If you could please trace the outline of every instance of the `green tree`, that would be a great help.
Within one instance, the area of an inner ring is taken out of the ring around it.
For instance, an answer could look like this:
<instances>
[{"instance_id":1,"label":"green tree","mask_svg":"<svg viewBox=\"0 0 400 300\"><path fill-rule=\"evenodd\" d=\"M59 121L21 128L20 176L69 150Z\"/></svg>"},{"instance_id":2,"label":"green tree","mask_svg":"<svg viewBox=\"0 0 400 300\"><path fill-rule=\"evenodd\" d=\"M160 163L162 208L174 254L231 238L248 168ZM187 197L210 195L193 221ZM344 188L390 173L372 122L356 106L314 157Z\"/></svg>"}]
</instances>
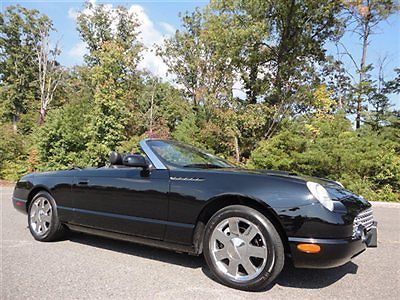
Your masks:
<instances>
[{"instance_id":1,"label":"green tree","mask_svg":"<svg viewBox=\"0 0 400 300\"><path fill-rule=\"evenodd\" d=\"M330 1L319 3L312 1L273 2L267 1L219 1L215 0L203 10L197 10L191 14L187 14L182 18L183 26L164 46L159 52L190 100L196 108L197 123L203 130L205 136L216 150L221 144L230 145L223 150L234 154L238 162L242 154L249 155L256 140L273 135L283 117L305 108L312 100L313 92L321 83L323 76L315 71L315 66L326 62L324 43L340 34L341 23L338 17L341 7L341 1ZM254 131L257 135L251 137L244 124L252 122L246 119L246 110L267 113ZM234 99L232 91L235 83L241 83L246 94L246 99ZM218 138L210 140L211 134ZM268 107L263 107L264 102Z\"/></svg>"},{"instance_id":2,"label":"green tree","mask_svg":"<svg viewBox=\"0 0 400 300\"><path fill-rule=\"evenodd\" d=\"M212 2L212 6L220 16L221 26L224 30L226 35L230 35L233 40L230 44L231 55L235 65L240 71L240 75L246 90L248 102L253 104L262 99L271 104L281 104L287 101L289 106L293 103L293 96L298 93L301 86L314 80L312 71L315 65L325 61L325 54L324 43L340 34L341 23L338 17L341 7L341 1L325 1L321 2L311 1L222 1L216 0Z\"/></svg>"},{"instance_id":3,"label":"green tree","mask_svg":"<svg viewBox=\"0 0 400 300\"><path fill-rule=\"evenodd\" d=\"M29 171L28 165L24 163L27 157L27 151L29 146L29 142L26 138L24 139L21 135L14 131L10 123L0 125L0 132L1 136L0 141L0 178L11 180L16 180L22 175Z\"/></svg>"},{"instance_id":4,"label":"green tree","mask_svg":"<svg viewBox=\"0 0 400 300\"><path fill-rule=\"evenodd\" d=\"M17 129L17 124L23 114L27 114L30 110L34 110L38 111L39 106L36 102L39 97L38 80L38 66L36 52L38 40L40 39L40 28L52 29L52 23L48 17L42 14L37 10L30 10L21 6L8 6L0 16L0 86L1 104L0 108L1 118L4 121L12 122L15 132Z\"/></svg>"},{"instance_id":5,"label":"green tree","mask_svg":"<svg viewBox=\"0 0 400 300\"><path fill-rule=\"evenodd\" d=\"M199 138L200 136L200 128L197 126L196 121L196 117L193 113L190 113L176 126L176 130L172 133L172 137L177 140L186 143L197 146L201 146L201 143ZM203 147L204 149L204 144Z\"/></svg>"},{"instance_id":6,"label":"green tree","mask_svg":"<svg viewBox=\"0 0 400 300\"><path fill-rule=\"evenodd\" d=\"M80 167L90 166L92 162L87 159L88 143L90 142L91 134L88 126L90 121L89 117L92 111L89 102L85 101L75 101L52 111L48 114L47 121L39 130L35 132L34 138L40 161L37 167L40 170L48 170L67 169L75 166Z\"/></svg>"},{"instance_id":7,"label":"green tree","mask_svg":"<svg viewBox=\"0 0 400 300\"><path fill-rule=\"evenodd\" d=\"M191 101L194 106L203 105L206 109L212 106L216 106L223 101L229 101L233 84L233 71L229 59L225 54L224 50L227 41L215 31L221 23L215 23L208 10L203 11L196 9L192 14L186 13L182 18L182 30L178 30L174 36L166 41L164 46L157 51L169 68L169 71L176 76L176 82L184 87L184 91Z\"/></svg>"},{"instance_id":8,"label":"green tree","mask_svg":"<svg viewBox=\"0 0 400 300\"><path fill-rule=\"evenodd\" d=\"M362 113L365 109L364 105L367 100L370 89L370 85L368 81L368 72L372 69L370 64L367 63L367 57L368 45L370 44L371 36L374 32L375 29L380 23L399 10L399 5L394 0L356 0L345 2L346 7L349 14L349 29L353 32L357 33L362 42L362 52L359 64L356 61L353 54L349 52L343 44L344 49L353 62L359 76L355 84L356 96L356 104L355 106L356 118L355 122L356 128L360 128Z\"/></svg>"},{"instance_id":9,"label":"green tree","mask_svg":"<svg viewBox=\"0 0 400 300\"><path fill-rule=\"evenodd\" d=\"M65 72L57 61L57 57L61 52L57 44L53 48L50 44L50 31L52 28L45 24L43 24L38 28L39 34L38 39L36 42L36 59L38 67L38 80L40 95L40 106L38 124L41 125L45 122L45 117L50 104L53 100L57 88Z\"/></svg>"},{"instance_id":10,"label":"green tree","mask_svg":"<svg viewBox=\"0 0 400 300\"><path fill-rule=\"evenodd\" d=\"M105 42L101 50L96 51L95 55L98 60L98 64L91 69L92 86L95 87L93 98L93 105L88 128L91 136L87 146L87 154L92 165L98 165L104 162L109 153L116 148L125 137L125 126L127 122L127 118L126 111L123 99L124 94L123 83L121 80L123 77L125 57L121 47L117 43L111 42Z\"/></svg>"},{"instance_id":11,"label":"green tree","mask_svg":"<svg viewBox=\"0 0 400 300\"><path fill-rule=\"evenodd\" d=\"M87 151L88 159L92 165L98 165L104 162L110 151L115 150L125 138L128 121L127 108L134 102L138 83L137 65L139 61L142 45L137 41L138 25L136 18L124 7L119 7L110 11L105 5L99 5L86 2L86 10L92 11L87 14L84 9L78 16L78 30L83 40L87 43L90 52L85 58L88 65L87 81L93 93L92 110L88 127L90 138L87 144Z\"/></svg>"},{"instance_id":12,"label":"green tree","mask_svg":"<svg viewBox=\"0 0 400 300\"><path fill-rule=\"evenodd\" d=\"M129 12L126 7L120 6L111 10L106 5L93 3L89 1L85 3L85 7L78 16L77 21L78 25L77 29L83 41L86 43L90 53L84 57L86 61L89 65L99 64L99 59L95 53L99 53L102 49L104 43L115 42L120 46L122 51L126 51L139 53L142 47L142 46L137 39L139 24L134 14ZM130 57L138 61L139 56L135 55ZM90 13L85 13L86 11L90 11Z\"/></svg>"}]
</instances>

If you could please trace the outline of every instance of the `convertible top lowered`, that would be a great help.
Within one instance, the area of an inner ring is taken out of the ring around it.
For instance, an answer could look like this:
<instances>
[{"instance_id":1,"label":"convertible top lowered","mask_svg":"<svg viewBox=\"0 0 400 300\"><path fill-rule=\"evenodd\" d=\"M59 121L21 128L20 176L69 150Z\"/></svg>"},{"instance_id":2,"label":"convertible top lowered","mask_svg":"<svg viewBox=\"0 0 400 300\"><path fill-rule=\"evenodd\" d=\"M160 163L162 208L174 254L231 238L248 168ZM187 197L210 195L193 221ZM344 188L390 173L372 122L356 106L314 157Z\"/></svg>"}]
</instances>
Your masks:
<instances>
[{"instance_id":1,"label":"convertible top lowered","mask_svg":"<svg viewBox=\"0 0 400 300\"><path fill-rule=\"evenodd\" d=\"M288 172L241 169L224 160L190 146L174 141L154 139L140 141L143 154L111 154L109 166L93 169L79 169L27 174L17 182L13 197L14 208L28 214L29 229L36 240L45 241L57 239L69 229L166 248L197 255L203 253L211 270L222 283L235 288L250 290L260 290L273 281L280 272L286 259L291 259L296 267L327 268L342 265L365 250L367 246L376 246L376 227L370 203L363 198L347 190L339 182L311 177L301 176Z\"/></svg>"}]
</instances>

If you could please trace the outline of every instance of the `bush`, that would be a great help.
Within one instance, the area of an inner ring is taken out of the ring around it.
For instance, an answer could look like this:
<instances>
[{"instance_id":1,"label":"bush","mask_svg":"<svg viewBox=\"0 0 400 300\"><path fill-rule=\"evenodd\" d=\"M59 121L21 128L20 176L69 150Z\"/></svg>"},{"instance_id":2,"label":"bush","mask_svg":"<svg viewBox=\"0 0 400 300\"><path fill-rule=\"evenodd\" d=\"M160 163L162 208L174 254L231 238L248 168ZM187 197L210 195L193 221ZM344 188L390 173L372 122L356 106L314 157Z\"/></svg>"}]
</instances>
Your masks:
<instances>
[{"instance_id":1,"label":"bush","mask_svg":"<svg viewBox=\"0 0 400 300\"><path fill-rule=\"evenodd\" d=\"M90 106L85 102L66 104L63 108L54 110L47 115L46 123L34 133L34 138L39 156L40 162L39 169L42 170L68 169L74 166L84 167L90 165L86 157L87 144L89 140L89 134L87 129L88 117Z\"/></svg>"},{"instance_id":2,"label":"bush","mask_svg":"<svg viewBox=\"0 0 400 300\"><path fill-rule=\"evenodd\" d=\"M29 171L29 165L26 164L27 152L29 145L29 139L18 133L14 131L11 125L2 125L0 128L0 136L1 134L0 143L0 177L7 180L14 181L18 179L22 175Z\"/></svg>"}]
</instances>

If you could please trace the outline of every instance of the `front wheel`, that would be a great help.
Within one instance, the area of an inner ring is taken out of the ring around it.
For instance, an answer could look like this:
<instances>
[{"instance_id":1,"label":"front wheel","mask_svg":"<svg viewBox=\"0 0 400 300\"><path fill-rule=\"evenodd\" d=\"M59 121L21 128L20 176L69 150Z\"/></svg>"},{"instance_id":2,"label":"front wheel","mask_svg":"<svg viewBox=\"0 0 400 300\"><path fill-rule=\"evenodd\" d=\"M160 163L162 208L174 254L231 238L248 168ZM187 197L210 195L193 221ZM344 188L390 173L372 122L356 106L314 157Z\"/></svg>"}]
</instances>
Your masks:
<instances>
[{"instance_id":1,"label":"front wheel","mask_svg":"<svg viewBox=\"0 0 400 300\"><path fill-rule=\"evenodd\" d=\"M56 204L54 200L50 194L44 191L42 191L35 195L29 206L28 213L28 223L30 231L33 237L37 240L46 242L49 241L53 241L61 238L65 234L66 228L60 223L57 212Z\"/></svg>"},{"instance_id":2,"label":"front wheel","mask_svg":"<svg viewBox=\"0 0 400 300\"><path fill-rule=\"evenodd\" d=\"M224 284L231 287L243 290L256 291L262 290L276 278L282 270L284 263L284 249L282 241L277 231L272 223L262 214L258 211L249 207L238 205L233 205L224 208L213 215L207 225L204 238L204 255L208 265L213 274Z\"/></svg>"}]
</instances>

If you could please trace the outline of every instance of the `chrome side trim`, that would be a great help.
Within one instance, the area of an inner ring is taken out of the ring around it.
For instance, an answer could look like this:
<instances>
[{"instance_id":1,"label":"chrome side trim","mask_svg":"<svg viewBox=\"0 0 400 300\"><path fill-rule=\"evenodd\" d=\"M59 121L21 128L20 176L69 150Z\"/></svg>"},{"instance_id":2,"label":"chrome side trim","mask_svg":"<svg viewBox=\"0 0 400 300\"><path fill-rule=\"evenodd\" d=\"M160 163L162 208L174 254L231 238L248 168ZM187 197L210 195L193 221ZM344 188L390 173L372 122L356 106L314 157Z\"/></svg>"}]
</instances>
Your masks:
<instances>
[{"instance_id":1,"label":"chrome side trim","mask_svg":"<svg viewBox=\"0 0 400 300\"><path fill-rule=\"evenodd\" d=\"M139 144L141 148L145 153L153 165L156 169L163 169L163 170L167 169L167 168L156 155L147 144L146 141L147 140L141 140Z\"/></svg>"},{"instance_id":2,"label":"chrome side trim","mask_svg":"<svg viewBox=\"0 0 400 300\"><path fill-rule=\"evenodd\" d=\"M206 180L203 178L196 178L180 177L170 177L170 180L177 181L193 181L198 182Z\"/></svg>"},{"instance_id":3,"label":"chrome side trim","mask_svg":"<svg viewBox=\"0 0 400 300\"><path fill-rule=\"evenodd\" d=\"M27 200L19 198L13 196L12 199L12 200L26 203L27 201Z\"/></svg>"},{"instance_id":4,"label":"chrome side trim","mask_svg":"<svg viewBox=\"0 0 400 300\"><path fill-rule=\"evenodd\" d=\"M288 237L288 241L291 242L299 243L326 244L347 244L351 241L351 237L350 239L330 239L310 238L306 238L292 237Z\"/></svg>"},{"instance_id":5,"label":"chrome side trim","mask_svg":"<svg viewBox=\"0 0 400 300\"><path fill-rule=\"evenodd\" d=\"M193 229L195 226L194 224L182 223L170 221L140 217L111 213L82 209L60 206L58 206L59 209L70 211L83 214L89 215L93 215L111 218L118 219L122 219L127 220L133 222L139 222L157 224L177 227Z\"/></svg>"}]
</instances>

